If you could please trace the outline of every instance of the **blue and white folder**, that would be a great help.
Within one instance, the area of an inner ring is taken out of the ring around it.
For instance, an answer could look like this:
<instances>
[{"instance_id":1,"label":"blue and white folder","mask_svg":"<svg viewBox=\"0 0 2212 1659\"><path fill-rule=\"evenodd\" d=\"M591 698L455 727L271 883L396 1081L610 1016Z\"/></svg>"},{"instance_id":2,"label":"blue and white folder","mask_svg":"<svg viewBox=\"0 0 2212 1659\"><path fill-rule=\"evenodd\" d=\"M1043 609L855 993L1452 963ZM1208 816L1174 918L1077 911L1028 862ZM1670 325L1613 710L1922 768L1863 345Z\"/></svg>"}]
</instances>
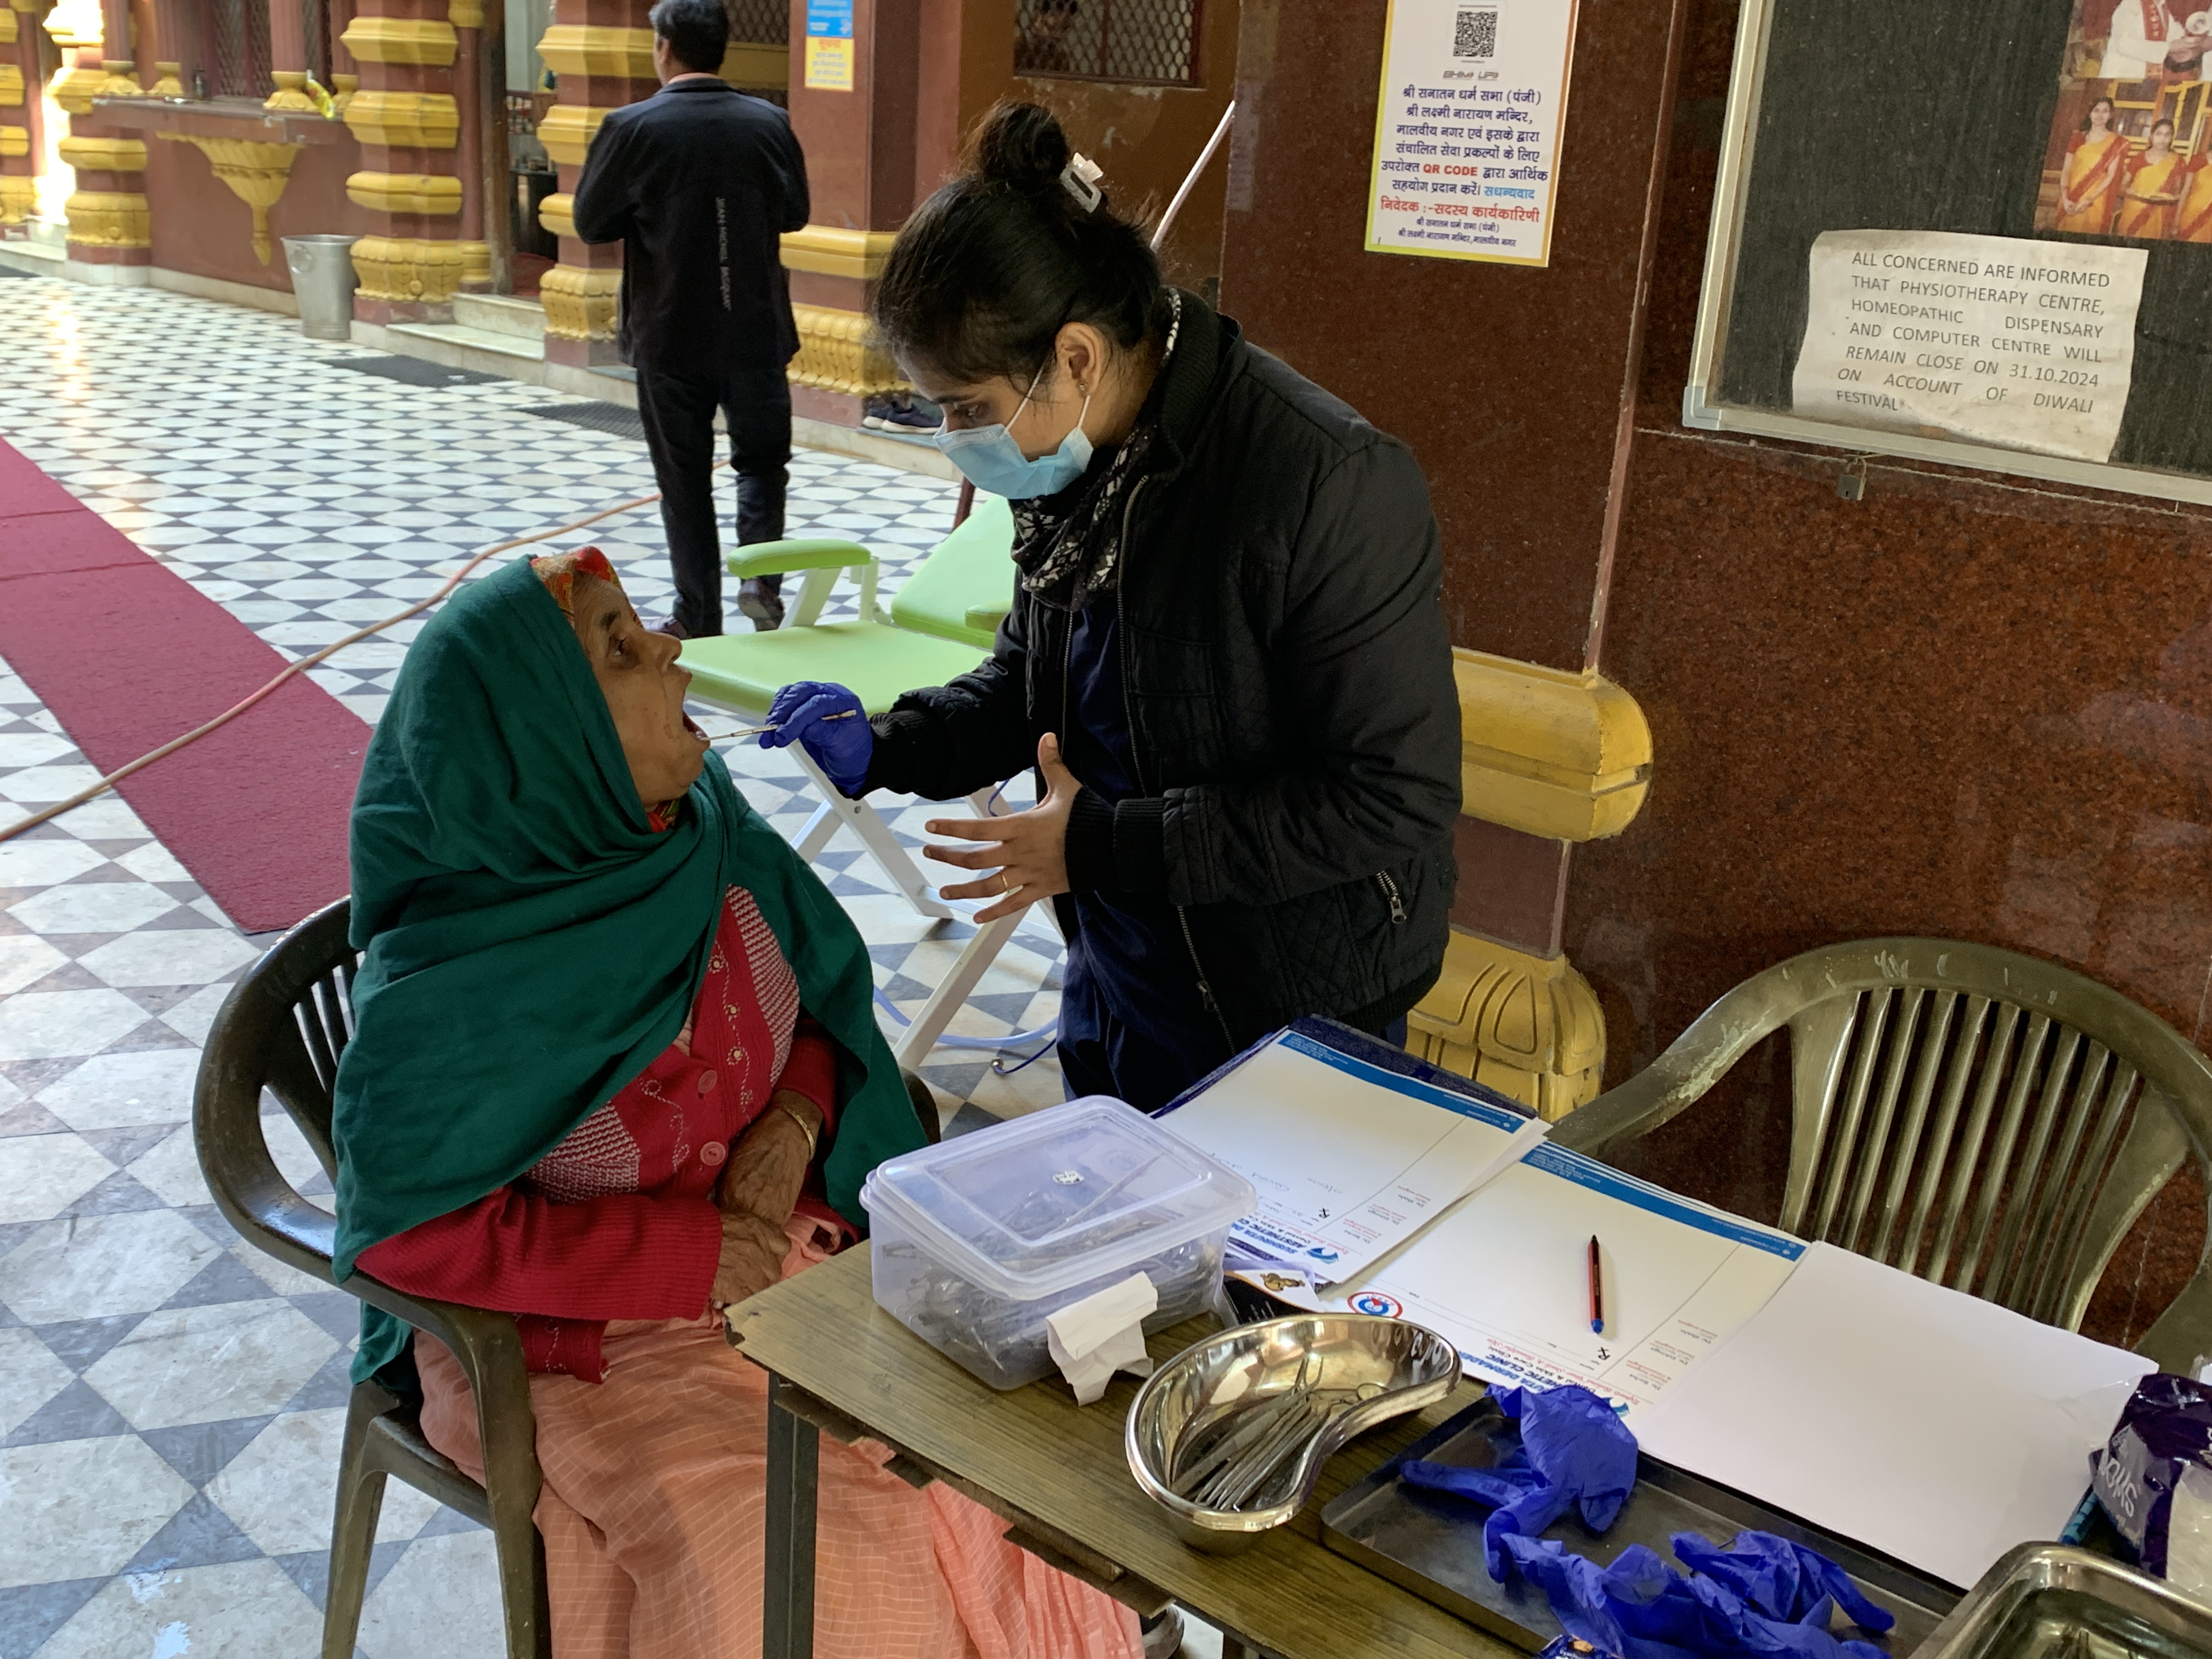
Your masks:
<instances>
[{"instance_id":1,"label":"blue and white folder","mask_svg":"<svg viewBox=\"0 0 2212 1659\"><path fill-rule=\"evenodd\" d=\"M1290 1267L1319 1285L1353 1279L1541 1140L1547 1127L1526 1108L1329 1021L1302 1020L1241 1055L1159 1113L1166 1127L1250 1180L1260 1194L1258 1209L1231 1230L1232 1267Z\"/></svg>"}]
</instances>

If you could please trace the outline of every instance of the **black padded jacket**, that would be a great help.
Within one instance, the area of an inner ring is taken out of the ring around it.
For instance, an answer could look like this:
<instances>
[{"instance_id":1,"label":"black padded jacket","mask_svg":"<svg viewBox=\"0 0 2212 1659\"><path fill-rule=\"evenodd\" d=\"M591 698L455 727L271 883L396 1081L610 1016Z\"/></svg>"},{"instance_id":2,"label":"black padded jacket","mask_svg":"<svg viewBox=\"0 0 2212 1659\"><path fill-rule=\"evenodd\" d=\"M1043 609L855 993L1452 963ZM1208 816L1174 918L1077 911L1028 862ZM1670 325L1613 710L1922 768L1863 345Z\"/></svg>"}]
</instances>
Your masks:
<instances>
[{"instance_id":1,"label":"black padded jacket","mask_svg":"<svg viewBox=\"0 0 2212 1659\"><path fill-rule=\"evenodd\" d=\"M1085 789L1071 815L1066 861L1076 890L1164 894L1176 908L1204 996L1237 1048L1300 1016L1320 1013L1377 1030L1407 1011L1435 981L1443 958L1455 875L1451 829L1461 804L1459 714L1441 593L1440 544L1423 475L1406 447L1242 337L1235 324L1184 294L1181 340L1162 372L1156 445L1127 498L1116 605L1129 726L1142 794L1112 805ZM947 685L910 692L872 723L877 738L867 786L950 799L1033 767L1039 737L1066 726L1071 617L1018 587L988 660Z\"/></svg>"}]
</instances>

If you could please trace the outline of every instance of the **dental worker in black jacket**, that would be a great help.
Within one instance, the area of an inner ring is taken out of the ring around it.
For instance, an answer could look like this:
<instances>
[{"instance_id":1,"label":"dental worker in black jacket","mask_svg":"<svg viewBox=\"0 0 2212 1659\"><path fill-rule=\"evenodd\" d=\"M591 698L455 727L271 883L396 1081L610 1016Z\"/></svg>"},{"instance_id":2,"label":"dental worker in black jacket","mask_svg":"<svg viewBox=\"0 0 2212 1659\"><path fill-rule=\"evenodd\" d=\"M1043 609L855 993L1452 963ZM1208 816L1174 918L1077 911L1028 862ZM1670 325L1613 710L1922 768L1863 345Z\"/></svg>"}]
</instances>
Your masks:
<instances>
[{"instance_id":1,"label":"dental worker in black jacket","mask_svg":"<svg viewBox=\"0 0 2212 1659\"><path fill-rule=\"evenodd\" d=\"M846 688L810 682L783 689L765 743L799 741L849 795L880 788L949 799L1036 766L1042 787L1035 809L986 820L937 820L929 833L983 844L927 848L927 857L980 872L945 896L989 899L984 920L1053 898L1070 933L1059 1043L1066 1088L1154 1109L1275 1026L1320 1013L1402 1042L1404 1016L1438 975L1455 877L1451 827L1460 805L1460 722L1440 592L1440 546L1423 476L1407 447L1264 352L1194 295L1165 288L1140 228L1117 216L1048 112L1018 103L992 111L976 136L969 170L930 198L899 234L874 301L878 326L909 379L946 412L937 441L980 489L1010 498L1015 521L1013 605L987 662L947 685L912 691L872 720L824 719L860 707Z\"/></svg>"}]
</instances>

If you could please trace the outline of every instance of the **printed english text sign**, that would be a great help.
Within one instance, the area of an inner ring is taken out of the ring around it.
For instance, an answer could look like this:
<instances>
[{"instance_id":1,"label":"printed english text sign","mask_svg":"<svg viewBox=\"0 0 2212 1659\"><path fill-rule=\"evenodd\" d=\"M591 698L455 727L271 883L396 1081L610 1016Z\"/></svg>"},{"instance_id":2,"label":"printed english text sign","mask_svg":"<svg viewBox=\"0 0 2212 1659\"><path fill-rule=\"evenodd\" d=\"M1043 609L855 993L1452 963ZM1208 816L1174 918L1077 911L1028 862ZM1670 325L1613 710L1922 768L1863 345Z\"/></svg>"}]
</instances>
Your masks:
<instances>
[{"instance_id":1,"label":"printed english text sign","mask_svg":"<svg viewBox=\"0 0 2212 1659\"><path fill-rule=\"evenodd\" d=\"M1548 264L1556 203L1557 163L1567 99L1577 0L1390 0L1379 100L1365 246L1371 252L1538 265Z\"/></svg>"},{"instance_id":2,"label":"printed english text sign","mask_svg":"<svg viewBox=\"0 0 2212 1659\"><path fill-rule=\"evenodd\" d=\"M1793 380L1794 413L1810 419L1963 441L2100 463L2109 460L2130 392L2136 321L2148 256L2144 249L1948 233L1853 230L1822 233L1812 247L1808 317Z\"/></svg>"}]
</instances>

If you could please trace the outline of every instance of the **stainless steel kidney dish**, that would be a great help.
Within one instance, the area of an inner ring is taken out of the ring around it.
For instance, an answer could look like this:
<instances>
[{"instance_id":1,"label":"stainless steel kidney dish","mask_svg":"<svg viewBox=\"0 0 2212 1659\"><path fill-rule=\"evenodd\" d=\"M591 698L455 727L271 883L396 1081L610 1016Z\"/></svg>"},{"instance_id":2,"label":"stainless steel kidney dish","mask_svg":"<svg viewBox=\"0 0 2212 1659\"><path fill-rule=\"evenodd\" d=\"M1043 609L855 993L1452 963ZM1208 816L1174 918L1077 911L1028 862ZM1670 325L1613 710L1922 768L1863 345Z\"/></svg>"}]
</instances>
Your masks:
<instances>
[{"instance_id":1,"label":"stainless steel kidney dish","mask_svg":"<svg viewBox=\"0 0 2212 1659\"><path fill-rule=\"evenodd\" d=\"M1127 1418L1124 1443L1138 1485L1164 1509L1182 1541L1213 1553L1237 1553L1298 1512L1328 1459L1363 1431L1449 1397L1458 1379L1460 1358L1450 1343L1425 1328L1388 1318L1353 1315L1297 1316L1242 1327L1200 1341L1164 1364L1139 1391Z\"/></svg>"}]
</instances>

